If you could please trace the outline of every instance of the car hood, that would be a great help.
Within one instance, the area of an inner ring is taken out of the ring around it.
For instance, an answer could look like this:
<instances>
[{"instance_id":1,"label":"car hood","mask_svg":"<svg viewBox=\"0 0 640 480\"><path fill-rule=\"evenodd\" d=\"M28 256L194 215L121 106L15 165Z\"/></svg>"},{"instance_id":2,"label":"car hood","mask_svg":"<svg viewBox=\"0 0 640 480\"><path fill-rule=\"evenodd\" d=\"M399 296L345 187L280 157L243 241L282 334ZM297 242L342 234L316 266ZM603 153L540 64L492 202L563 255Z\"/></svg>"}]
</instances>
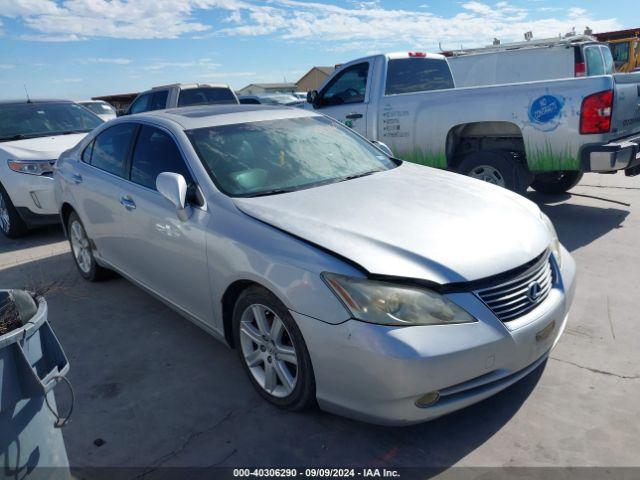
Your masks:
<instances>
[{"instance_id":1,"label":"car hood","mask_svg":"<svg viewBox=\"0 0 640 480\"><path fill-rule=\"evenodd\" d=\"M395 169L356 179L284 194L251 198L234 198L235 205L244 213L330 251L356 263L368 272L374 274L423 279L441 284L475 280L504 272L524 264L543 252L551 242L551 235L541 219L538 207L524 198L505 189L457 174L418 165L404 163Z\"/></svg>"},{"instance_id":2,"label":"car hood","mask_svg":"<svg viewBox=\"0 0 640 480\"><path fill-rule=\"evenodd\" d=\"M86 133L77 133L79 134L60 135L34 138L4 142L0 142L0 150L4 150L12 158L27 160L37 159L38 160L57 160L61 153L73 147L88 134Z\"/></svg>"}]
</instances>

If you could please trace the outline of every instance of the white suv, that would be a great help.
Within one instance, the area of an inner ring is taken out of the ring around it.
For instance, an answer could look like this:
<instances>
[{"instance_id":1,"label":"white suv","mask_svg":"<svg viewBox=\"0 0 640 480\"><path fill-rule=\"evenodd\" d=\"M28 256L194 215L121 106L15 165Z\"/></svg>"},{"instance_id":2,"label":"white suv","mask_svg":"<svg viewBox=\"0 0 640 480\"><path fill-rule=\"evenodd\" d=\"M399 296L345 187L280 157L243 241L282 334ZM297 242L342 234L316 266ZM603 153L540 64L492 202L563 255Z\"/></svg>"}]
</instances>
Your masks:
<instances>
[{"instance_id":1,"label":"white suv","mask_svg":"<svg viewBox=\"0 0 640 480\"><path fill-rule=\"evenodd\" d=\"M189 106L200 105L239 104L238 99L233 91L227 84L173 84L155 87L138 95L126 111L125 114L134 114L149 111Z\"/></svg>"},{"instance_id":2,"label":"white suv","mask_svg":"<svg viewBox=\"0 0 640 480\"><path fill-rule=\"evenodd\" d=\"M70 101L21 101L0 101L0 229L7 237L16 238L27 233L29 228L58 222L59 218L54 199L52 174L56 161L62 152L76 145L92 129L103 123L101 119L85 108Z\"/></svg>"}]
</instances>

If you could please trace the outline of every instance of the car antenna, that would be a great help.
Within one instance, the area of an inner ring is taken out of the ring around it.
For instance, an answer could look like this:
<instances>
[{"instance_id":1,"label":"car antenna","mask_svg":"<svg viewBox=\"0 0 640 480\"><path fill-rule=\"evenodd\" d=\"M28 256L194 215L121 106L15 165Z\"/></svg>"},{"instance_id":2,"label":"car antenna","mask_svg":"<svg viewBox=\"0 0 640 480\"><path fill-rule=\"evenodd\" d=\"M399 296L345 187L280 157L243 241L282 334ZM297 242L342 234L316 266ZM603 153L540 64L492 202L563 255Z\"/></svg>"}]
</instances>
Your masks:
<instances>
[{"instance_id":1,"label":"car antenna","mask_svg":"<svg viewBox=\"0 0 640 480\"><path fill-rule=\"evenodd\" d=\"M26 84L23 84L23 85L27 99L27 103L31 103L30 97L27 89Z\"/></svg>"}]
</instances>

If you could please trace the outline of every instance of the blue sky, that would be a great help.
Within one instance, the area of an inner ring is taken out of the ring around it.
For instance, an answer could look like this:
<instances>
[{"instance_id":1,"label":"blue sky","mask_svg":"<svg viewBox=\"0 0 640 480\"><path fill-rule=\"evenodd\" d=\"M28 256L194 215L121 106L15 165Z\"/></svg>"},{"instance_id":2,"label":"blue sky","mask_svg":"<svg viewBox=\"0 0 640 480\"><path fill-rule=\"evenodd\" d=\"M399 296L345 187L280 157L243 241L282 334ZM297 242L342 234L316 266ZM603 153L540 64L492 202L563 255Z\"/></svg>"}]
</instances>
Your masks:
<instances>
[{"instance_id":1,"label":"blue sky","mask_svg":"<svg viewBox=\"0 0 640 480\"><path fill-rule=\"evenodd\" d=\"M375 1L339 0L272 0L268 1L234 0L0 0L0 98L23 98L25 83L31 96L81 99L103 94L133 92L163 83L200 81L229 83L236 89L253 82L295 81L313 65L332 65L374 52L419 49L431 51L488 44L496 37L504 41L521 40L524 32L531 30L536 38L551 37L574 29L581 33L587 25L597 32L625 28L640 27L640 13L636 0L595 1L529 0L490 1L383 0Z\"/></svg>"}]
</instances>

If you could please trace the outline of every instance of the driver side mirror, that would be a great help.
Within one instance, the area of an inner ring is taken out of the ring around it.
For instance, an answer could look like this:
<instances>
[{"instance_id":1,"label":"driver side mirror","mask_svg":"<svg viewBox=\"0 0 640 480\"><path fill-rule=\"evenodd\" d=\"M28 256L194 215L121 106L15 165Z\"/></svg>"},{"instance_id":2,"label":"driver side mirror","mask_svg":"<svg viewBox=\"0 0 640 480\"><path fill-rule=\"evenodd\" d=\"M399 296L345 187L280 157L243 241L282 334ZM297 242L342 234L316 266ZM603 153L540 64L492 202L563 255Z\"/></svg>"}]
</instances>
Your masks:
<instances>
[{"instance_id":1,"label":"driver side mirror","mask_svg":"<svg viewBox=\"0 0 640 480\"><path fill-rule=\"evenodd\" d=\"M316 109L318 106L320 98L317 90L313 90L308 92L307 93L307 103L312 104Z\"/></svg>"},{"instance_id":2,"label":"driver side mirror","mask_svg":"<svg viewBox=\"0 0 640 480\"><path fill-rule=\"evenodd\" d=\"M394 155L392 151L385 143L378 141L373 140L371 143L390 157L394 157Z\"/></svg>"},{"instance_id":3,"label":"driver side mirror","mask_svg":"<svg viewBox=\"0 0 640 480\"><path fill-rule=\"evenodd\" d=\"M156 182L156 190L176 208L176 216L182 221L186 221L191 215L190 208L186 207L187 185L183 176L177 173L163 172L158 175Z\"/></svg>"}]
</instances>

